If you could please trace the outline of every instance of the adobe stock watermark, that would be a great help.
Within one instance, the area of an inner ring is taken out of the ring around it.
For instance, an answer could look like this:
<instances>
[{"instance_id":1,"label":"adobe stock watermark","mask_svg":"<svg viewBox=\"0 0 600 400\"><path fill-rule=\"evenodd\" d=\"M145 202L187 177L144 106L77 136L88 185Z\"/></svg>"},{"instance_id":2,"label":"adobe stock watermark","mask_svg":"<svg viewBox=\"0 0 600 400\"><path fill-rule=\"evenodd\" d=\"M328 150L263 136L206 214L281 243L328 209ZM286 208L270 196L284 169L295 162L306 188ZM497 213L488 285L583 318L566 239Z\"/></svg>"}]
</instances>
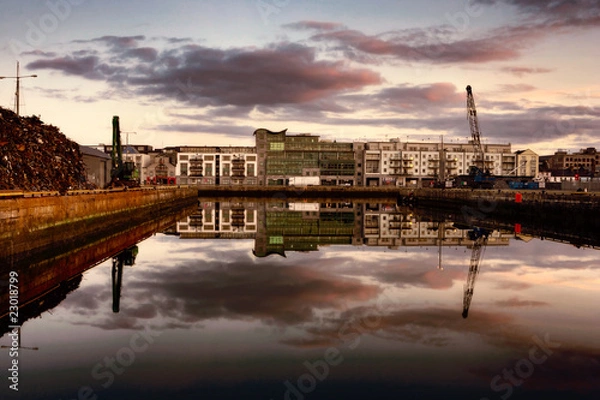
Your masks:
<instances>
[{"instance_id":1,"label":"adobe stock watermark","mask_svg":"<svg viewBox=\"0 0 600 400\"><path fill-rule=\"evenodd\" d=\"M111 356L106 356L100 361L93 366L90 373L92 378L100 384L101 389L107 389L114 384L116 377L122 375L128 367L132 366L136 359L137 355L143 353L155 342L155 338L159 337L163 333L154 331L145 330L133 333L129 339L128 345L124 346L119 349ZM77 392L77 396L69 400L98 400L99 396L94 388L90 385L86 386L81 386Z\"/></svg>"},{"instance_id":2,"label":"adobe stock watermark","mask_svg":"<svg viewBox=\"0 0 600 400\"><path fill-rule=\"evenodd\" d=\"M550 356L555 352L551 349L559 348L562 344L550 341L549 334L546 334L543 340L536 335L532 337L533 344L530 348L526 357L520 359L510 368L504 368L501 374L496 375L491 379L490 388L493 392L497 393L500 399L507 400L513 393L515 386L519 387L524 384L525 380L531 377L535 371L535 366L538 366L546 362ZM490 398L484 397L479 400L491 400Z\"/></svg>"},{"instance_id":3,"label":"adobe stock watermark","mask_svg":"<svg viewBox=\"0 0 600 400\"><path fill-rule=\"evenodd\" d=\"M290 4L291 0L255 0L255 6L257 10L260 15L262 20L265 25L268 25L272 16L280 13L282 9Z\"/></svg>"},{"instance_id":4,"label":"adobe stock watermark","mask_svg":"<svg viewBox=\"0 0 600 400\"><path fill-rule=\"evenodd\" d=\"M24 36L25 41L14 39L9 39L9 47L16 56L23 52L38 48L47 41L48 36L56 32L62 23L66 21L72 14L73 8L81 5L88 0L46 0L45 4L47 12L37 17L28 19L25 23L27 29Z\"/></svg>"},{"instance_id":5,"label":"adobe stock watermark","mask_svg":"<svg viewBox=\"0 0 600 400\"><path fill-rule=\"evenodd\" d=\"M339 348L344 346L348 349L353 350L357 348L360 343L362 334L375 331L381 324L382 314L390 305L381 304L383 299L387 299L387 296L382 296L378 300L374 307L365 314L357 315L356 314L344 322L337 332L337 336L341 343L339 347L332 346L325 349L321 358L316 360L311 361L307 360L302 364L307 371L293 380L287 380L282 383L285 389L283 396L283 400L305 400L309 394L318 389L318 385L324 381L330 374L334 367L341 365L344 361L343 349Z\"/></svg>"}]
</instances>

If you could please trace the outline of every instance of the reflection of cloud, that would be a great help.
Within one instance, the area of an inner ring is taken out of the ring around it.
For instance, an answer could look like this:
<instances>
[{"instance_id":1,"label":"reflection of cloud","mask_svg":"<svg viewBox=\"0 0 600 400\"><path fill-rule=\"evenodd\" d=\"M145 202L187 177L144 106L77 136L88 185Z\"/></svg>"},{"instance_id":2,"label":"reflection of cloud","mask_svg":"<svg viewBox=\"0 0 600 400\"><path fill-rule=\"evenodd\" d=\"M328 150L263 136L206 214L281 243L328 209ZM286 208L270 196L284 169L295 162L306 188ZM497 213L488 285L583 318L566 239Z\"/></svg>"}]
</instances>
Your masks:
<instances>
[{"instance_id":1,"label":"reflection of cloud","mask_svg":"<svg viewBox=\"0 0 600 400\"><path fill-rule=\"evenodd\" d=\"M368 253L366 262L369 263L368 275L381 283L390 284L400 287L419 287L433 289L446 289L452 287L455 280L464 281L466 278L466 268L439 270L437 268L438 259L429 255L422 255L420 263L416 263L414 258L401 259L392 253L390 257L380 257L376 254ZM342 272L347 275L361 276L365 274L364 266L356 262L356 257L338 255L335 257L331 257L326 260L326 265L337 266L337 270ZM319 264L323 265L323 261Z\"/></svg>"},{"instance_id":2,"label":"reflection of cloud","mask_svg":"<svg viewBox=\"0 0 600 400\"><path fill-rule=\"evenodd\" d=\"M325 324L307 328L310 337L285 341L288 344L303 347L311 345L330 346L343 344L350 345L357 341L361 335L368 334L396 341L433 346L447 346L455 342L459 336L470 334L474 334L490 344L498 346L515 345L523 341L524 337L511 327L513 320L509 314L480 312L471 316L466 320L461 317L460 310L435 307L404 310L387 306L380 309L376 307L361 307L348 310L344 312L338 317L328 319ZM502 331L497 330L499 326L503 327Z\"/></svg>"},{"instance_id":3,"label":"reflection of cloud","mask_svg":"<svg viewBox=\"0 0 600 400\"><path fill-rule=\"evenodd\" d=\"M120 315L105 318L98 326L108 329L138 327L140 319L164 318L177 325L191 325L204 320L221 318L234 319L258 319L266 323L279 324L296 324L312 320L316 309L340 309L349 301L367 301L377 296L380 290L377 286L362 283L356 279L340 277L332 273L308 267L289 265L283 267L268 263L254 264L250 261L225 264L218 262L204 262L199 265L197 261L188 261L182 265L167 269L154 269L137 274L130 273L124 286L129 298L140 299L141 304L128 304L122 300ZM69 307L76 313L86 315L97 312L100 302L90 301L83 294L79 299L74 297ZM96 293L95 297L107 299L110 294L106 289L103 293Z\"/></svg>"},{"instance_id":4,"label":"reflection of cloud","mask_svg":"<svg viewBox=\"0 0 600 400\"><path fill-rule=\"evenodd\" d=\"M505 300L497 301L493 304L499 307L534 307L545 306L549 305L548 303L539 301L529 300L522 300L513 296L512 298Z\"/></svg>"},{"instance_id":5,"label":"reflection of cloud","mask_svg":"<svg viewBox=\"0 0 600 400\"><path fill-rule=\"evenodd\" d=\"M532 285L528 283L518 281L498 280L499 281L495 281L495 288L503 290L505 289L510 290L524 290L529 288L533 286Z\"/></svg>"}]
</instances>

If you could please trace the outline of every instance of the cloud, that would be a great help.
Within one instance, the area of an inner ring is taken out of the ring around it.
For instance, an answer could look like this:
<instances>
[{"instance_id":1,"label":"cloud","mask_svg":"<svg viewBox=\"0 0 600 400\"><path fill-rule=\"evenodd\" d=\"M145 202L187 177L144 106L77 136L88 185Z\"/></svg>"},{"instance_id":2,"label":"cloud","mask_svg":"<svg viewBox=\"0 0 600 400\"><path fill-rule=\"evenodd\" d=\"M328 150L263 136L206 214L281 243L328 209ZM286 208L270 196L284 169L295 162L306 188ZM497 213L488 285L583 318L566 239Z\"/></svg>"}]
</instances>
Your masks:
<instances>
[{"instance_id":1,"label":"cloud","mask_svg":"<svg viewBox=\"0 0 600 400\"><path fill-rule=\"evenodd\" d=\"M126 37L107 36L85 42L87 44L102 44L110 48L101 55L75 56L71 54L32 61L27 66L31 70L48 69L89 79L103 79L115 86L127 85L138 95L144 95L162 99L175 99L193 106L224 105L243 106L301 104L320 100L336 94L347 92L382 83L382 77L377 73L368 69L350 68L345 61L327 61L318 59L314 48L285 42L273 44L262 48L239 48L223 50L185 43L179 47L171 45L168 49L160 51L153 47L137 45L145 38L141 36Z\"/></svg>"},{"instance_id":2,"label":"cloud","mask_svg":"<svg viewBox=\"0 0 600 400\"><path fill-rule=\"evenodd\" d=\"M509 73L514 75L518 77L522 77L526 75L533 74L548 73L553 71L552 69L539 67L535 68L531 67L524 67L510 66L508 67L504 67L500 69L503 72Z\"/></svg>"},{"instance_id":3,"label":"cloud","mask_svg":"<svg viewBox=\"0 0 600 400\"><path fill-rule=\"evenodd\" d=\"M319 33L310 38L315 41L336 43L338 49L345 53L350 58L364 61L369 59L360 55L381 56L386 56L407 62L414 62L436 64L450 64L483 63L494 61L514 60L520 57L520 52L528 41L521 35L516 35L510 31L501 31L478 38L454 38L455 34L451 30L439 28L429 28L419 31L403 31L389 32L383 35L368 35L356 30L345 29Z\"/></svg>"},{"instance_id":4,"label":"cloud","mask_svg":"<svg viewBox=\"0 0 600 400\"><path fill-rule=\"evenodd\" d=\"M332 22L307 21L306 21L299 21L299 22L283 25L284 28L288 28L296 30L306 30L329 31L336 30L342 28L343 24Z\"/></svg>"},{"instance_id":5,"label":"cloud","mask_svg":"<svg viewBox=\"0 0 600 400\"><path fill-rule=\"evenodd\" d=\"M91 56L87 57L75 57L67 56L65 57L59 57L47 60L39 60L32 62L27 65L28 68L33 70L48 69L61 71L66 74L86 77L90 79L102 77L95 72L98 65L99 61L98 57Z\"/></svg>"},{"instance_id":6,"label":"cloud","mask_svg":"<svg viewBox=\"0 0 600 400\"><path fill-rule=\"evenodd\" d=\"M528 92L533 91L538 89L535 86L527 84L503 84L499 85L502 91L511 93L524 92Z\"/></svg>"},{"instance_id":7,"label":"cloud","mask_svg":"<svg viewBox=\"0 0 600 400\"><path fill-rule=\"evenodd\" d=\"M475 3L487 5L497 4L501 3L515 7L518 13L535 20L541 21L541 26L545 26L553 29L570 27L583 28L591 27L596 28L600 22L600 3L595 0L557 0L549 2L542 0L475 0Z\"/></svg>"}]
</instances>

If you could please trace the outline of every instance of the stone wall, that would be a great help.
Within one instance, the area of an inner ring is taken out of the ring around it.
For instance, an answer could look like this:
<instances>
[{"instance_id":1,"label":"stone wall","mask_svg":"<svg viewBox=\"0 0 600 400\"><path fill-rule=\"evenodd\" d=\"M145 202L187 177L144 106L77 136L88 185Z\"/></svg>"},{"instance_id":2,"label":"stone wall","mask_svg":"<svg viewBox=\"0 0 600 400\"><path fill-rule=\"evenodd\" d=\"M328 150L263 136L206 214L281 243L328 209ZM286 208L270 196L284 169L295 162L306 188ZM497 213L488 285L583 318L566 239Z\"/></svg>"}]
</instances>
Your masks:
<instances>
[{"instance_id":1,"label":"stone wall","mask_svg":"<svg viewBox=\"0 0 600 400\"><path fill-rule=\"evenodd\" d=\"M84 237L110 233L116 226L132 224L162 213L174 211L197 202L197 189L185 187L153 187L153 188L122 191L87 191L64 196L26 197L4 198L0 200L0 262L4 264L18 261L25 253L51 251L52 248L83 239Z\"/></svg>"}]
</instances>

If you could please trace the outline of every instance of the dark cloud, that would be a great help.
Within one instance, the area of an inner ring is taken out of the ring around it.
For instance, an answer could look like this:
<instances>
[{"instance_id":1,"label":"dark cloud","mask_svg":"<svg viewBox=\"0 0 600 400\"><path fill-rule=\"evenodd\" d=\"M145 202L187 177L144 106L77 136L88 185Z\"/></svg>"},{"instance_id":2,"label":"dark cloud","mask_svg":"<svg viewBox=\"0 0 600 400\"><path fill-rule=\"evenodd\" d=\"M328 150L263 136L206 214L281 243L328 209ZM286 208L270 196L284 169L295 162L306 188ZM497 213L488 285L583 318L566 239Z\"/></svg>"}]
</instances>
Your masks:
<instances>
[{"instance_id":1,"label":"dark cloud","mask_svg":"<svg viewBox=\"0 0 600 400\"><path fill-rule=\"evenodd\" d=\"M361 283L358 279L340 277L332 273L302 266L287 265L283 267L267 263L255 265L248 262L218 263L190 263L171 268L168 280L164 280L162 271L146 271L128 279L126 289L132 298L144 299L141 304L129 304L122 298L120 314L106 317L94 325L105 329L134 328L141 325L140 319L165 318L189 325L210 319L258 319L267 324L291 325L313 320L316 309L340 309L349 301L367 301L376 297L382 290L374 285ZM86 315L98 312L98 308L108 305L80 297L73 297L69 307L75 314ZM106 289L101 293L95 293L94 298L109 301L110 291Z\"/></svg>"},{"instance_id":2,"label":"dark cloud","mask_svg":"<svg viewBox=\"0 0 600 400\"><path fill-rule=\"evenodd\" d=\"M145 36L141 35L133 36L116 36L109 35L89 40L77 40L72 43L81 43L85 44L96 43L102 43L111 47L116 50L135 48L139 42L145 40Z\"/></svg>"},{"instance_id":3,"label":"dark cloud","mask_svg":"<svg viewBox=\"0 0 600 400\"><path fill-rule=\"evenodd\" d=\"M46 60L44 59L31 62L26 66L30 69L35 70L46 69L62 71L64 73L68 75L73 75L85 77L91 79L100 79L102 76L96 72L99 64L99 58L95 56L81 57L64 56Z\"/></svg>"},{"instance_id":4,"label":"dark cloud","mask_svg":"<svg viewBox=\"0 0 600 400\"><path fill-rule=\"evenodd\" d=\"M35 50L24 52L22 52L21 55L26 56L46 57L55 57L57 54L54 52L45 52L41 50L37 49Z\"/></svg>"},{"instance_id":5,"label":"dark cloud","mask_svg":"<svg viewBox=\"0 0 600 400\"><path fill-rule=\"evenodd\" d=\"M573 27L589 27L596 28L600 20L600 3L596 0L557 0L553 1L535 0L475 0L475 3L489 5L502 3L515 7L520 13L538 20L542 20L542 24L550 28Z\"/></svg>"},{"instance_id":6,"label":"dark cloud","mask_svg":"<svg viewBox=\"0 0 600 400\"><path fill-rule=\"evenodd\" d=\"M148 47L144 47L142 48L134 48L126 51L123 55L126 57L131 57L140 59L142 61L148 62L152 62L156 60L158 56L158 52L156 49Z\"/></svg>"},{"instance_id":7,"label":"dark cloud","mask_svg":"<svg viewBox=\"0 0 600 400\"><path fill-rule=\"evenodd\" d=\"M115 76L118 72L124 70L121 67L109 65L108 63L102 62L98 56L80 56L70 56L59 57L48 59L41 59L27 64L28 68L34 70L46 69L59 71L67 75L79 76L87 79L96 80L108 80Z\"/></svg>"},{"instance_id":8,"label":"dark cloud","mask_svg":"<svg viewBox=\"0 0 600 400\"><path fill-rule=\"evenodd\" d=\"M356 30L345 29L319 33L315 35L310 39L320 42L329 42L337 44L337 48L353 59L358 60L369 60L361 57L359 53L374 56L386 56L398 59L409 63L413 62L437 64L449 64L482 63L517 59L521 55L520 51L524 48L527 42L523 36L510 31L502 31L476 38L455 39L452 31L438 28L429 28L418 32L413 31L404 31L390 32L383 35L368 35Z\"/></svg>"},{"instance_id":9,"label":"dark cloud","mask_svg":"<svg viewBox=\"0 0 600 400\"><path fill-rule=\"evenodd\" d=\"M29 69L51 69L90 79L104 79L112 85L126 85L139 95L147 95L164 99L175 99L194 106L222 105L248 106L265 105L301 104L319 100L340 93L382 83L382 79L379 74L367 69L349 68L344 61L327 61L318 59L314 48L292 43L279 43L263 48L243 48L223 50L196 45L186 44L160 52L152 47L137 45L144 40L143 36L126 37L106 36L85 43L99 43L111 47L105 57L64 55L60 57L39 59L28 64Z\"/></svg>"}]
</instances>

